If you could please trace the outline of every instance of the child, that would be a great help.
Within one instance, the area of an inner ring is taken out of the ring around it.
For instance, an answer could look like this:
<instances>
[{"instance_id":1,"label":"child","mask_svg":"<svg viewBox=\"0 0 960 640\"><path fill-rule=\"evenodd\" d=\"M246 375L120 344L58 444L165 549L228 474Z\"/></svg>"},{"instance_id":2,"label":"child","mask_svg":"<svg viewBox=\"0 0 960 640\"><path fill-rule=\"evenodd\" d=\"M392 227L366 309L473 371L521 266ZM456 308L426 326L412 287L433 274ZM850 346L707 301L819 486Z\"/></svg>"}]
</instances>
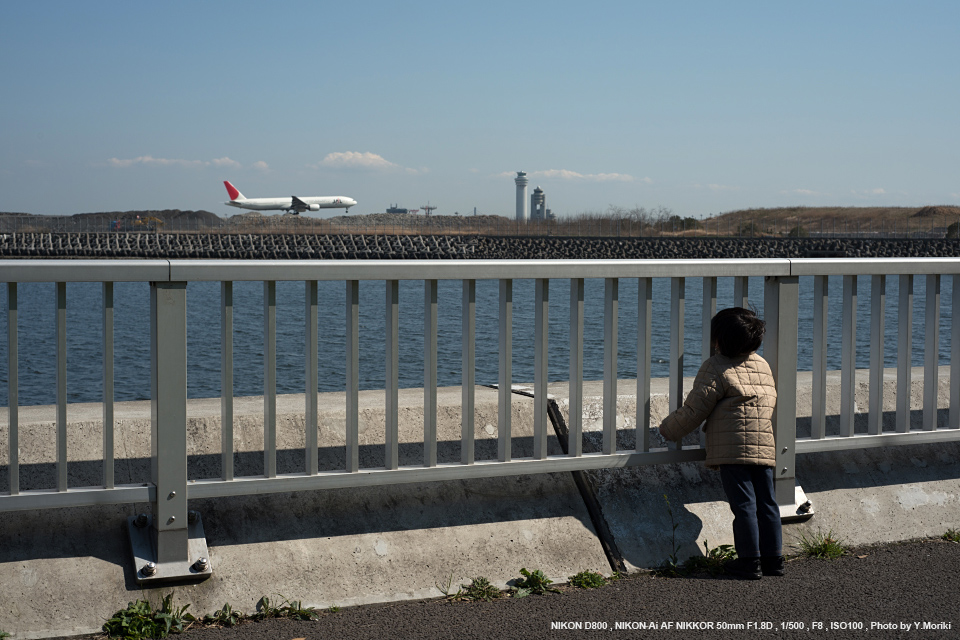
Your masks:
<instances>
[{"instance_id":1,"label":"child","mask_svg":"<svg viewBox=\"0 0 960 640\"><path fill-rule=\"evenodd\" d=\"M706 464L708 468L719 469L722 485L734 516L733 533L738 558L727 565L727 572L739 578L759 579L764 575L782 576L784 571L780 514L774 492L773 473L776 451L772 423L776 394L773 375L766 361L756 354L765 332L765 322L748 309L736 307L719 311L711 320L711 342L718 353L704 362L683 405L664 419L660 426L660 433L665 439L678 441L705 421L706 445Z\"/></svg>"}]
</instances>

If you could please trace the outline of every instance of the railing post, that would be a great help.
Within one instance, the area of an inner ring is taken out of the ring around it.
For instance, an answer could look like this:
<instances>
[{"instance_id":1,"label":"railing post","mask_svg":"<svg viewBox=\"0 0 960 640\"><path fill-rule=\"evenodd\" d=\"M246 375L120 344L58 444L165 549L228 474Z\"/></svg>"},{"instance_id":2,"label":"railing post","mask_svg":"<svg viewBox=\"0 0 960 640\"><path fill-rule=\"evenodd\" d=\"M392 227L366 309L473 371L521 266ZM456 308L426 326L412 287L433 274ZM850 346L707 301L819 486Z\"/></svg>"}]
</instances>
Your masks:
<instances>
[{"instance_id":1,"label":"railing post","mask_svg":"<svg viewBox=\"0 0 960 640\"><path fill-rule=\"evenodd\" d=\"M764 356L770 366L774 376L778 396L773 422L776 446L775 489L778 504L782 507L791 507L796 504L795 475L797 352L798 334L798 276L766 277L764 289L764 305L767 329L764 344Z\"/></svg>"},{"instance_id":2,"label":"railing post","mask_svg":"<svg viewBox=\"0 0 960 640\"><path fill-rule=\"evenodd\" d=\"M199 514L187 511L187 447L186 424L187 403L186 282L150 282L151 393L151 480L155 489L152 518L146 515L128 518L128 528L138 584L145 584L173 580L194 580L208 578L212 573L208 559L207 549Z\"/></svg>"},{"instance_id":3,"label":"railing post","mask_svg":"<svg viewBox=\"0 0 960 640\"><path fill-rule=\"evenodd\" d=\"M151 478L157 490L154 506L154 528L157 533L157 564L187 560L187 516L186 419L186 282L156 282L151 284L151 427L152 431Z\"/></svg>"}]
</instances>

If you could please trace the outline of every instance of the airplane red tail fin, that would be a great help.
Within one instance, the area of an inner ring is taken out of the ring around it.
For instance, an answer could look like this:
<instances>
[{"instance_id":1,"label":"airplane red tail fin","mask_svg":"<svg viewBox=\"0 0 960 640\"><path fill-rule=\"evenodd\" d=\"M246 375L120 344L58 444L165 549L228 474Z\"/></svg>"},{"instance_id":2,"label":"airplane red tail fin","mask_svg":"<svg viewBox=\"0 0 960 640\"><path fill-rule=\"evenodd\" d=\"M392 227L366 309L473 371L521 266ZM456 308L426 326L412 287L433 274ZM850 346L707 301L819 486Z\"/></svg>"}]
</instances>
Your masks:
<instances>
[{"instance_id":1,"label":"airplane red tail fin","mask_svg":"<svg viewBox=\"0 0 960 640\"><path fill-rule=\"evenodd\" d=\"M244 200L246 199L241 192L228 181L223 181L231 200Z\"/></svg>"}]
</instances>

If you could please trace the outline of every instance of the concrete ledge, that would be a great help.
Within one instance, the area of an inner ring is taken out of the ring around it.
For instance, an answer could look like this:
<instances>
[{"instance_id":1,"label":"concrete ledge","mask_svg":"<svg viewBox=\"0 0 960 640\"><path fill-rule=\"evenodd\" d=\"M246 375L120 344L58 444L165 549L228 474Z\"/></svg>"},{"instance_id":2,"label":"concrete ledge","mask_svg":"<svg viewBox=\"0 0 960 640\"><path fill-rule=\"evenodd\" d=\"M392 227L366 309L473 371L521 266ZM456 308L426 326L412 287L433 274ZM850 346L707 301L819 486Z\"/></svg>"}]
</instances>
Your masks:
<instances>
[{"instance_id":1,"label":"concrete ledge","mask_svg":"<svg viewBox=\"0 0 960 640\"><path fill-rule=\"evenodd\" d=\"M249 613L261 596L286 596L320 608L441 595L436 584L459 584L481 574L500 586L519 575L519 568L541 569L557 582L585 568L609 573L609 565L570 473L190 501L202 514L215 575L197 585L142 591L135 584L124 527L124 519L150 507L146 504L0 513L0 628L24 638L95 632L109 615L139 597L155 600L172 591L178 604L190 604L193 614L210 613L226 602ZM818 512L811 521L785 528L786 543L805 533L830 530L853 545L942 534L947 528L960 528L960 443L798 455L797 477ZM585 472L596 488L604 520L629 568L648 568L662 563L678 545L678 558L701 553L704 545L732 544L731 517L715 474L696 462L649 467ZM53 485L53 407L20 408L22 487L35 488ZM117 407L117 482L143 482L149 478L149 403L119 403ZM101 471L100 405L69 406L70 485L98 484ZM190 477L217 477L220 473L219 399L189 402ZM262 469L262 399L236 399L236 474L259 474ZM278 401L278 466L282 472L303 468L303 396L282 396ZM322 394L320 402L320 454L323 468L339 468L343 462L343 394ZM361 466L382 466L384 428L382 391L361 393ZM402 463L415 464L422 456L422 390L402 390L400 399ZM459 460L460 389L440 389L438 424L440 460ZM497 393L491 389L476 389L477 458L496 457ZM587 383L584 395L584 449L599 448L602 427L602 383ZM618 448L632 448L636 414L634 382L619 381ZM512 416L515 456L529 454L532 432L532 399L514 395ZM809 373L798 380L798 431L809 428ZM666 380L653 382L652 425L667 413ZM923 369L913 370L912 418L919 427ZM6 489L6 412L0 412L0 481ZM838 414L839 395L831 373L827 414ZM867 407L866 372L858 372L857 405ZM549 389L565 413L567 384L555 384ZM948 376L944 367L939 376L940 406L947 406ZM885 412L893 411L895 387L885 382ZM865 416L857 415L857 430L866 431ZM678 522L676 544L671 538L672 522ZM550 437L551 454L560 452L554 437Z\"/></svg>"},{"instance_id":2,"label":"concrete ledge","mask_svg":"<svg viewBox=\"0 0 960 640\"><path fill-rule=\"evenodd\" d=\"M436 585L452 581L452 588L481 574L500 587L519 575L519 568L541 569L556 582L585 569L609 572L609 566L570 474L539 475L190 501L190 507L202 512L214 576L197 585L141 591L135 582L124 525L126 517L148 509L149 504L0 513L0 594L0 627L20 638L95 632L111 614L138 597L156 600L173 590L177 604L190 604L193 614L211 613L226 602L250 613L261 596L294 598L321 608L442 595ZM145 481L149 476L149 403L125 403L117 405L117 482ZM36 488L52 484L53 425L51 407L21 408L22 486ZM99 405L70 406L70 485L98 484L102 457ZM219 400L190 401L190 477L217 477L220 472ZM238 399L235 419L237 476L262 472L262 399ZM278 466L292 470L303 469L303 396L283 396L278 402ZM383 392L363 392L361 400L361 466L383 466ZM322 394L320 424L321 466L343 467L343 394ZM422 459L422 390L402 390L401 395L401 463L413 464ZM460 388L438 392L439 459L460 460ZM497 392L477 388L477 458L496 457ZM512 417L514 456L530 455L532 439L532 399L514 395ZM550 440L551 453L560 453L555 437ZM6 428L0 446L6 452Z\"/></svg>"}]
</instances>

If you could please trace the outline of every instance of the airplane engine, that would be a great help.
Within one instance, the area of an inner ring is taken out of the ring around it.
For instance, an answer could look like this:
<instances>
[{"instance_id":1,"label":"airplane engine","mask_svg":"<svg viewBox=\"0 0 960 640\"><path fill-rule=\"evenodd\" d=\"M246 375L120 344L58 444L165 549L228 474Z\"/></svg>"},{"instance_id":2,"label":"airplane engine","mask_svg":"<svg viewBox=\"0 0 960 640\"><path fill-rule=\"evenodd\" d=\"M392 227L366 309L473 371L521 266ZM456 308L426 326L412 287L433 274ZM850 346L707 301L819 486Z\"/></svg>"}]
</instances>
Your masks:
<instances>
[{"instance_id":1,"label":"airplane engine","mask_svg":"<svg viewBox=\"0 0 960 640\"><path fill-rule=\"evenodd\" d=\"M309 211L319 211L320 207L318 204L311 204L307 207Z\"/></svg>"}]
</instances>

